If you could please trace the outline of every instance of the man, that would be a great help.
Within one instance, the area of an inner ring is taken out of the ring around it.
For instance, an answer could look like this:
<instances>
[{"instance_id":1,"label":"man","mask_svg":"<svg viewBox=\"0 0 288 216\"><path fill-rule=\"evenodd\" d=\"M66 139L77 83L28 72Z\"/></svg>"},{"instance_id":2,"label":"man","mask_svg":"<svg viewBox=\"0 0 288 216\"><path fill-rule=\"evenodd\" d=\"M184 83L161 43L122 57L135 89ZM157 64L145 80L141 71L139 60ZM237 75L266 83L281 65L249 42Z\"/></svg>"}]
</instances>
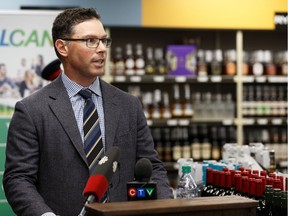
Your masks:
<instances>
[{"instance_id":1,"label":"man","mask_svg":"<svg viewBox=\"0 0 288 216\"><path fill-rule=\"evenodd\" d=\"M5 193L10 204L17 215L26 216L53 215L70 216L79 214L84 203L83 190L89 176L88 162L83 147L86 141L83 129L83 119L86 99L80 94L80 90L89 89L99 117L102 137L102 144L105 150L112 146L116 146L120 148L121 153L119 162L121 167L113 176L107 196L110 202L126 201L126 183L133 180L135 162L141 158L149 158L153 165L152 180L158 183L158 199L173 198L168 182L166 172L154 149L151 135L139 100L132 96L108 84L99 78L103 75L107 49L112 44L107 35L95 9L68 9L58 15L53 23L52 34L56 53L62 63L64 72L50 84L26 98L16 104L15 112L10 123L7 142L5 171L3 182Z\"/></svg>"}]
</instances>

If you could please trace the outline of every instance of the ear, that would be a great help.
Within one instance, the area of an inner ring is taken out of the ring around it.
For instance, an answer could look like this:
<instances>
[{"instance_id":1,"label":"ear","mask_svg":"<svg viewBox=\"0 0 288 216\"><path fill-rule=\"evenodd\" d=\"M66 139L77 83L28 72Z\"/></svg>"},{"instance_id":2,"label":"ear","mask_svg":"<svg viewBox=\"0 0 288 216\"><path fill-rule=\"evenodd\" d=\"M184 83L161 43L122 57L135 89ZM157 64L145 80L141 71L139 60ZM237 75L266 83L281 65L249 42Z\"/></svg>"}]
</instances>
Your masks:
<instances>
[{"instance_id":1,"label":"ear","mask_svg":"<svg viewBox=\"0 0 288 216\"><path fill-rule=\"evenodd\" d=\"M59 39L55 41L55 46L57 50L61 56L67 56L68 52L68 48L66 42L60 39Z\"/></svg>"}]
</instances>

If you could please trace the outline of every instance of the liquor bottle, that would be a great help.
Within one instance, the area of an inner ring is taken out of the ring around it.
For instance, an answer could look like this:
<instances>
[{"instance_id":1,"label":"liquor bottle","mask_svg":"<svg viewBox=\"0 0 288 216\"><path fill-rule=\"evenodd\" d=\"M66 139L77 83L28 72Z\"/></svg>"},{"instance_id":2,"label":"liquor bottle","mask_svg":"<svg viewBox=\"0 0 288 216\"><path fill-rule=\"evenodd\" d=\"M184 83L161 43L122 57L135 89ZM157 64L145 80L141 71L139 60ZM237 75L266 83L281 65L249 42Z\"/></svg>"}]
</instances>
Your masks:
<instances>
[{"instance_id":1,"label":"liquor bottle","mask_svg":"<svg viewBox=\"0 0 288 216\"><path fill-rule=\"evenodd\" d=\"M287 216L287 207L288 199L287 201L288 196L288 192L287 191L283 191L285 192L282 192L281 203L281 216Z\"/></svg>"},{"instance_id":2,"label":"liquor bottle","mask_svg":"<svg viewBox=\"0 0 288 216\"><path fill-rule=\"evenodd\" d=\"M194 108L194 119L201 120L203 119L203 113L204 105L201 99L201 93L199 92L195 92L197 93L193 94Z\"/></svg>"},{"instance_id":3,"label":"liquor bottle","mask_svg":"<svg viewBox=\"0 0 288 216\"><path fill-rule=\"evenodd\" d=\"M171 139L173 143L172 152L172 158L174 162L175 160L175 162L182 157L181 152L182 154L182 151L180 139L181 135L180 132L180 128L172 128L171 133Z\"/></svg>"},{"instance_id":4,"label":"liquor bottle","mask_svg":"<svg viewBox=\"0 0 288 216\"><path fill-rule=\"evenodd\" d=\"M193 108L191 97L190 85L189 84L185 84L184 88L185 98L183 102L183 116L186 118L192 118L194 113Z\"/></svg>"},{"instance_id":5,"label":"liquor bottle","mask_svg":"<svg viewBox=\"0 0 288 216\"><path fill-rule=\"evenodd\" d=\"M263 194L264 192L262 186L262 180L260 179L255 179L255 198L258 202L257 209L256 211L258 216L263 215L265 203L264 205L264 198Z\"/></svg>"},{"instance_id":6,"label":"liquor bottle","mask_svg":"<svg viewBox=\"0 0 288 216\"><path fill-rule=\"evenodd\" d=\"M211 66L211 75L222 75L223 62L223 58L222 51L223 50L217 49L213 51L213 54Z\"/></svg>"},{"instance_id":7,"label":"liquor bottle","mask_svg":"<svg viewBox=\"0 0 288 216\"><path fill-rule=\"evenodd\" d=\"M156 70L155 62L153 54L153 49L152 47L148 47L146 51L145 71L146 75L154 75Z\"/></svg>"},{"instance_id":8,"label":"liquor bottle","mask_svg":"<svg viewBox=\"0 0 288 216\"><path fill-rule=\"evenodd\" d=\"M163 95L163 107L162 118L166 119L170 119L172 117L172 113L171 113L169 101L169 96L167 92L164 92Z\"/></svg>"},{"instance_id":9,"label":"liquor bottle","mask_svg":"<svg viewBox=\"0 0 288 216\"><path fill-rule=\"evenodd\" d=\"M214 109L212 101L212 96L211 92L208 92L204 94L203 103L204 108L203 111L203 119L208 120L213 119L213 111Z\"/></svg>"},{"instance_id":10,"label":"liquor bottle","mask_svg":"<svg viewBox=\"0 0 288 216\"><path fill-rule=\"evenodd\" d=\"M165 139L164 146L164 161L169 162L173 161L172 160L172 146L171 141L170 130L169 128L165 128L164 131L164 141Z\"/></svg>"},{"instance_id":11,"label":"liquor bottle","mask_svg":"<svg viewBox=\"0 0 288 216\"><path fill-rule=\"evenodd\" d=\"M256 88L256 114L257 117L263 117L264 112L263 108L262 93L262 89L261 85L257 85Z\"/></svg>"},{"instance_id":12,"label":"liquor bottle","mask_svg":"<svg viewBox=\"0 0 288 216\"><path fill-rule=\"evenodd\" d=\"M182 128L182 155L183 158L189 158L193 157L191 155L191 148L189 140L189 137L188 128L184 127L186 128Z\"/></svg>"},{"instance_id":13,"label":"liquor bottle","mask_svg":"<svg viewBox=\"0 0 288 216\"><path fill-rule=\"evenodd\" d=\"M235 195L238 196L242 196L242 179L241 174L237 174L239 173L235 174L234 178L235 188Z\"/></svg>"},{"instance_id":14,"label":"liquor bottle","mask_svg":"<svg viewBox=\"0 0 288 216\"><path fill-rule=\"evenodd\" d=\"M205 54L204 50L198 50L197 53L197 72L198 76L206 76L208 75L208 71L207 66L205 59Z\"/></svg>"},{"instance_id":15,"label":"liquor bottle","mask_svg":"<svg viewBox=\"0 0 288 216\"><path fill-rule=\"evenodd\" d=\"M174 87L174 96L172 104L172 109L171 107L172 112L172 116L175 118L179 118L183 116L183 111L181 105L180 98L179 85L175 84Z\"/></svg>"},{"instance_id":16,"label":"liquor bottle","mask_svg":"<svg viewBox=\"0 0 288 216\"><path fill-rule=\"evenodd\" d=\"M212 146L210 141L208 137L208 129L206 125L201 125L200 129L202 130L200 130L201 142L202 147L201 156L202 160L209 160L211 157L211 150Z\"/></svg>"},{"instance_id":17,"label":"liquor bottle","mask_svg":"<svg viewBox=\"0 0 288 216\"><path fill-rule=\"evenodd\" d=\"M219 93L216 93L215 97L215 101L214 101L212 106L214 107L213 112L213 119L217 121L221 121L228 116L226 110L225 104L223 99L223 95Z\"/></svg>"},{"instance_id":18,"label":"liquor bottle","mask_svg":"<svg viewBox=\"0 0 288 216\"><path fill-rule=\"evenodd\" d=\"M218 179L219 177L218 188L218 189L213 191L213 196L218 196L222 195L225 191L225 173L224 171L220 171L219 174Z\"/></svg>"},{"instance_id":19,"label":"liquor bottle","mask_svg":"<svg viewBox=\"0 0 288 216\"><path fill-rule=\"evenodd\" d=\"M220 176L220 171L218 170L214 170L212 171L213 179L213 189L206 192L210 195L208 196L215 196L215 194L214 193L219 190Z\"/></svg>"},{"instance_id":20,"label":"liquor bottle","mask_svg":"<svg viewBox=\"0 0 288 216\"><path fill-rule=\"evenodd\" d=\"M143 55L143 51L142 44L138 44L136 45L135 58L135 74L138 75L144 75L145 73L145 60Z\"/></svg>"},{"instance_id":21,"label":"liquor bottle","mask_svg":"<svg viewBox=\"0 0 288 216\"><path fill-rule=\"evenodd\" d=\"M153 110L151 115L152 117L152 119L160 119L161 117L161 91L159 89L155 89L154 91L153 104Z\"/></svg>"},{"instance_id":22,"label":"liquor bottle","mask_svg":"<svg viewBox=\"0 0 288 216\"><path fill-rule=\"evenodd\" d=\"M221 151L218 140L218 136L217 127L214 127L214 125L211 129L211 142L212 146L211 153L211 158L212 160L216 160L216 161L220 159L220 155L221 155L220 151Z\"/></svg>"},{"instance_id":23,"label":"liquor bottle","mask_svg":"<svg viewBox=\"0 0 288 216\"><path fill-rule=\"evenodd\" d=\"M116 47L115 51L115 55L113 59L114 63L114 75L124 75L125 69L125 65L121 47Z\"/></svg>"},{"instance_id":24,"label":"liquor bottle","mask_svg":"<svg viewBox=\"0 0 288 216\"><path fill-rule=\"evenodd\" d=\"M126 48L125 63L125 74L128 75L135 75L135 71L134 66L135 68L135 62L133 53L132 46L131 44L126 44Z\"/></svg>"},{"instance_id":25,"label":"liquor bottle","mask_svg":"<svg viewBox=\"0 0 288 216\"><path fill-rule=\"evenodd\" d=\"M191 153L192 157L195 161L199 161L201 158L201 145L199 141L198 134L198 130L197 126L193 125L192 124L191 131L191 137L192 135L191 141L192 139L191 148Z\"/></svg>"},{"instance_id":26,"label":"liquor bottle","mask_svg":"<svg viewBox=\"0 0 288 216\"><path fill-rule=\"evenodd\" d=\"M166 63L163 56L163 52L162 48L155 48L155 62L156 70L156 74L162 75L166 75L167 71L167 68Z\"/></svg>"},{"instance_id":27,"label":"liquor bottle","mask_svg":"<svg viewBox=\"0 0 288 216\"><path fill-rule=\"evenodd\" d=\"M249 188L250 184L249 186L249 180L248 176L241 176L242 180L241 179L242 185L241 192L241 196L249 198L247 197L250 197L249 194L250 196L249 192L250 186Z\"/></svg>"},{"instance_id":28,"label":"liquor bottle","mask_svg":"<svg viewBox=\"0 0 288 216\"><path fill-rule=\"evenodd\" d=\"M236 50L232 49L234 50L227 50L225 53L225 74L228 75L233 76L235 75L237 71L236 64Z\"/></svg>"},{"instance_id":29,"label":"liquor bottle","mask_svg":"<svg viewBox=\"0 0 288 216\"><path fill-rule=\"evenodd\" d=\"M264 72L264 67L263 62L264 54L263 50L258 50L253 53L254 55L252 68L252 72L254 76L262 76Z\"/></svg>"},{"instance_id":30,"label":"liquor bottle","mask_svg":"<svg viewBox=\"0 0 288 216\"><path fill-rule=\"evenodd\" d=\"M211 71L212 57L213 55L211 50L205 50L205 61L207 69L207 75L211 75Z\"/></svg>"},{"instance_id":31,"label":"liquor bottle","mask_svg":"<svg viewBox=\"0 0 288 216\"><path fill-rule=\"evenodd\" d=\"M271 51L269 50L266 50L264 51L263 52L264 69L264 73L267 75L276 75L277 71L276 70L276 66L273 62L273 56Z\"/></svg>"},{"instance_id":32,"label":"liquor bottle","mask_svg":"<svg viewBox=\"0 0 288 216\"><path fill-rule=\"evenodd\" d=\"M182 166L182 175L179 180L176 190L176 198L179 199L190 199L199 196L197 186L191 174L191 166Z\"/></svg>"},{"instance_id":33,"label":"liquor bottle","mask_svg":"<svg viewBox=\"0 0 288 216\"><path fill-rule=\"evenodd\" d=\"M232 95L233 94L230 93L226 94L226 98L224 102L225 110L225 117L223 118L228 119L234 119L235 115L235 103L232 99Z\"/></svg>"},{"instance_id":34,"label":"liquor bottle","mask_svg":"<svg viewBox=\"0 0 288 216\"><path fill-rule=\"evenodd\" d=\"M208 167L206 170L206 184L201 193L201 197L207 197L208 195L207 191L212 190L213 188L213 169Z\"/></svg>"},{"instance_id":35,"label":"liquor bottle","mask_svg":"<svg viewBox=\"0 0 288 216\"><path fill-rule=\"evenodd\" d=\"M231 173L232 172L228 171L226 172L225 173L225 188L224 193L221 194L221 196L229 196L234 195L234 189L232 185L232 180Z\"/></svg>"},{"instance_id":36,"label":"liquor bottle","mask_svg":"<svg viewBox=\"0 0 288 216\"><path fill-rule=\"evenodd\" d=\"M275 188L274 190L273 188L273 193L272 204L271 208L272 214L273 216L276 215L274 216L278 215L281 215L281 190L279 188Z\"/></svg>"},{"instance_id":37,"label":"liquor bottle","mask_svg":"<svg viewBox=\"0 0 288 216\"><path fill-rule=\"evenodd\" d=\"M272 216L272 212L271 210L272 206L273 194L273 187L270 185L266 185L265 191L264 194L265 198L265 202L263 212L263 214L261 215L266 216Z\"/></svg>"},{"instance_id":38,"label":"liquor bottle","mask_svg":"<svg viewBox=\"0 0 288 216\"><path fill-rule=\"evenodd\" d=\"M255 199L256 197L256 188L255 184L256 186L255 178L249 178L248 186L249 188L248 197L253 198L251 199Z\"/></svg>"}]
</instances>

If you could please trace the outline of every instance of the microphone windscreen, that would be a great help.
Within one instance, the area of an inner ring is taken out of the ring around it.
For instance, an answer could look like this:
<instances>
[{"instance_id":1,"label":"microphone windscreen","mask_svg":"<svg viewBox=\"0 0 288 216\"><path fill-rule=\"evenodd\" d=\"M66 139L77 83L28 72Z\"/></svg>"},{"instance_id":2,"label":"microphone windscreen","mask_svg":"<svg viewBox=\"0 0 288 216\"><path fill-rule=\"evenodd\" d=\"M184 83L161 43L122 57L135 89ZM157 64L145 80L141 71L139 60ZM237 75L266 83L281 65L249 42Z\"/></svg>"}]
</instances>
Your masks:
<instances>
[{"instance_id":1,"label":"microphone windscreen","mask_svg":"<svg viewBox=\"0 0 288 216\"><path fill-rule=\"evenodd\" d=\"M105 154L98 163L92 173L87 182L83 192L84 196L88 196L92 194L94 195L97 201L101 200L102 196L104 195L108 188L108 187L113 175L116 171L117 170L120 153L120 149L114 146L109 148Z\"/></svg>"},{"instance_id":2,"label":"microphone windscreen","mask_svg":"<svg viewBox=\"0 0 288 216\"><path fill-rule=\"evenodd\" d=\"M95 201L99 202L102 198L106 191L109 185L109 182L108 182L106 177L102 175L94 175L89 178L87 182L83 192L84 196L88 196L92 194L94 195L95 199Z\"/></svg>"},{"instance_id":3,"label":"microphone windscreen","mask_svg":"<svg viewBox=\"0 0 288 216\"><path fill-rule=\"evenodd\" d=\"M138 160L135 166L135 171L134 169L135 175L135 177L136 181L145 182L145 181L148 182L151 177L153 168L152 169L152 164L150 160L146 158L142 158Z\"/></svg>"}]
</instances>

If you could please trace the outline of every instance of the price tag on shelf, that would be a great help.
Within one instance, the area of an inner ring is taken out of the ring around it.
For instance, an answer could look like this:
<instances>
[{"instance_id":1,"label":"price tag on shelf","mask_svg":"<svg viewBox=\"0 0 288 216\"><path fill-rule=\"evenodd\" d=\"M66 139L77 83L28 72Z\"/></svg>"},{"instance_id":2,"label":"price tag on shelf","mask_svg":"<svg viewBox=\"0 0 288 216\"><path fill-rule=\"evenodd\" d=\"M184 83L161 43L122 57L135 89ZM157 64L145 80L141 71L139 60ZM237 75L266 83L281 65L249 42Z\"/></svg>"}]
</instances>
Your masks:
<instances>
[{"instance_id":1,"label":"price tag on shelf","mask_svg":"<svg viewBox=\"0 0 288 216\"><path fill-rule=\"evenodd\" d=\"M116 82L125 82L126 81L126 77L124 76L115 76L114 79Z\"/></svg>"},{"instance_id":2,"label":"price tag on shelf","mask_svg":"<svg viewBox=\"0 0 288 216\"><path fill-rule=\"evenodd\" d=\"M281 125L282 123L282 119L280 118L273 118L271 121L272 124L275 125Z\"/></svg>"},{"instance_id":3,"label":"price tag on shelf","mask_svg":"<svg viewBox=\"0 0 288 216\"><path fill-rule=\"evenodd\" d=\"M153 76L153 81L156 82L164 82L165 81L165 77L163 76Z\"/></svg>"},{"instance_id":4,"label":"price tag on shelf","mask_svg":"<svg viewBox=\"0 0 288 216\"><path fill-rule=\"evenodd\" d=\"M198 76L197 79L198 82L208 82L208 76Z\"/></svg>"},{"instance_id":5,"label":"price tag on shelf","mask_svg":"<svg viewBox=\"0 0 288 216\"><path fill-rule=\"evenodd\" d=\"M220 76L219 76L213 75L215 76L211 76L211 82L221 82L222 81L222 77Z\"/></svg>"},{"instance_id":6,"label":"price tag on shelf","mask_svg":"<svg viewBox=\"0 0 288 216\"><path fill-rule=\"evenodd\" d=\"M268 76L268 81L272 83L284 83L288 81L288 77L286 76Z\"/></svg>"},{"instance_id":7,"label":"price tag on shelf","mask_svg":"<svg viewBox=\"0 0 288 216\"><path fill-rule=\"evenodd\" d=\"M178 122L179 125L182 126L188 126L190 122L188 119L180 119Z\"/></svg>"},{"instance_id":8,"label":"price tag on shelf","mask_svg":"<svg viewBox=\"0 0 288 216\"><path fill-rule=\"evenodd\" d=\"M261 119L257 119L257 124L262 125L267 125L268 123L268 119L266 118L259 118Z\"/></svg>"},{"instance_id":9,"label":"price tag on shelf","mask_svg":"<svg viewBox=\"0 0 288 216\"><path fill-rule=\"evenodd\" d=\"M182 81L182 83L187 81L187 77L185 76L175 76L175 81L181 83Z\"/></svg>"},{"instance_id":10,"label":"price tag on shelf","mask_svg":"<svg viewBox=\"0 0 288 216\"><path fill-rule=\"evenodd\" d=\"M244 76L243 78L243 82L249 83L254 82L254 77L252 76Z\"/></svg>"},{"instance_id":11,"label":"price tag on shelf","mask_svg":"<svg viewBox=\"0 0 288 216\"><path fill-rule=\"evenodd\" d=\"M264 76L257 76L256 78L255 76L256 82L261 83L267 82L266 81L266 77Z\"/></svg>"},{"instance_id":12,"label":"price tag on shelf","mask_svg":"<svg viewBox=\"0 0 288 216\"><path fill-rule=\"evenodd\" d=\"M142 80L143 79L139 76L131 76L130 79L131 82L141 82Z\"/></svg>"},{"instance_id":13,"label":"price tag on shelf","mask_svg":"<svg viewBox=\"0 0 288 216\"><path fill-rule=\"evenodd\" d=\"M222 121L222 124L225 125L232 125L233 123L233 119L226 119Z\"/></svg>"},{"instance_id":14,"label":"price tag on shelf","mask_svg":"<svg viewBox=\"0 0 288 216\"><path fill-rule=\"evenodd\" d=\"M167 120L167 125L170 126L177 126L177 120L175 119L169 119L171 120Z\"/></svg>"},{"instance_id":15,"label":"price tag on shelf","mask_svg":"<svg viewBox=\"0 0 288 216\"><path fill-rule=\"evenodd\" d=\"M247 119L249 118L243 120L243 121L245 125L252 125L256 122L255 121L254 119Z\"/></svg>"}]
</instances>

